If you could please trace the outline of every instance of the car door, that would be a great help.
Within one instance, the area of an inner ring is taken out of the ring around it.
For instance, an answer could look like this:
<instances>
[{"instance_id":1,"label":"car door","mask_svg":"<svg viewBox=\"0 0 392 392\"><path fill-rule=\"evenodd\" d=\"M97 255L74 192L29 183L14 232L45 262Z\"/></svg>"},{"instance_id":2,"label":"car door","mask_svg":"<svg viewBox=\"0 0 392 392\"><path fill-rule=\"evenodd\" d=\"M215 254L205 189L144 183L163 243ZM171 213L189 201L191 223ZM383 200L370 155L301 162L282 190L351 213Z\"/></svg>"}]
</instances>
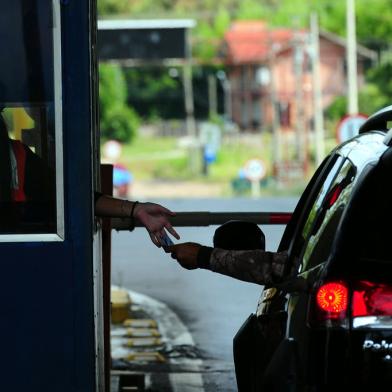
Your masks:
<instances>
[{"instance_id":1,"label":"car door","mask_svg":"<svg viewBox=\"0 0 392 392\"><path fill-rule=\"evenodd\" d=\"M272 360L278 348L285 339L287 332L286 328L289 315L289 308L290 292L296 291L295 284L301 284L302 280L286 280L289 287L285 284L274 287L265 287L262 292L256 312L258 329L264 341L264 346L259 359L259 367L254 382L255 390L269 390L271 380L284 382L285 378L283 372L287 375L293 371L284 364L290 364L290 360L283 360L276 366ZM286 270L287 277L296 275L299 264L298 261L302 254L305 242L309 233L309 218L317 215L322 202L327 194L343 163L344 159L336 153L325 159L312 178L302 195L294 211L293 216L284 233L278 251L288 251L288 262ZM293 348L289 345L286 349L286 355L290 356L295 355Z\"/></svg>"}]
</instances>

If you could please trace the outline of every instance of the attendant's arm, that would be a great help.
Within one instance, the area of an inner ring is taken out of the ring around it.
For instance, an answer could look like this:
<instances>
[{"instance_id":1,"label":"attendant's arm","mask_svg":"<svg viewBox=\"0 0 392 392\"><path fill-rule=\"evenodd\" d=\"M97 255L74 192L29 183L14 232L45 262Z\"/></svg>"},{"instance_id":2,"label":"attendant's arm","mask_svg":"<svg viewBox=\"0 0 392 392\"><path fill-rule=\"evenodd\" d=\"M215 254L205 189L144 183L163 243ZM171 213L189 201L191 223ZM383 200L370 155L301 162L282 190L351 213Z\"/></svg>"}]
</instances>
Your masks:
<instances>
[{"instance_id":1,"label":"attendant's arm","mask_svg":"<svg viewBox=\"0 0 392 392\"><path fill-rule=\"evenodd\" d=\"M134 202L126 200L120 199L115 198L108 195L97 193L95 196L95 215L101 217L108 217L129 218L131 215L132 209Z\"/></svg>"},{"instance_id":2,"label":"attendant's arm","mask_svg":"<svg viewBox=\"0 0 392 392\"><path fill-rule=\"evenodd\" d=\"M250 250L232 251L215 248L206 247L193 243L185 243L171 246L165 249L184 267L188 269L203 268L247 282L263 285L277 282L283 277L284 269L287 259L287 253L283 252L279 253L260 250Z\"/></svg>"},{"instance_id":3,"label":"attendant's arm","mask_svg":"<svg viewBox=\"0 0 392 392\"><path fill-rule=\"evenodd\" d=\"M215 272L230 276L243 281L264 285L278 282L283 276L285 266L287 259L287 252L270 252L262 250L249 250L231 251L220 249L213 249L209 261L209 269Z\"/></svg>"},{"instance_id":4,"label":"attendant's arm","mask_svg":"<svg viewBox=\"0 0 392 392\"><path fill-rule=\"evenodd\" d=\"M160 248L161 244L161 240L165 235L165 229L177 239L181 238L174 229L169 221L169 217L175 215L175 213L158 204L146 202L145 203L116 198L102 194L96 194L95 205L95 215L102 217L116 217L137 219L147 230L153 243Z\"/></svg>"}]
</instances>

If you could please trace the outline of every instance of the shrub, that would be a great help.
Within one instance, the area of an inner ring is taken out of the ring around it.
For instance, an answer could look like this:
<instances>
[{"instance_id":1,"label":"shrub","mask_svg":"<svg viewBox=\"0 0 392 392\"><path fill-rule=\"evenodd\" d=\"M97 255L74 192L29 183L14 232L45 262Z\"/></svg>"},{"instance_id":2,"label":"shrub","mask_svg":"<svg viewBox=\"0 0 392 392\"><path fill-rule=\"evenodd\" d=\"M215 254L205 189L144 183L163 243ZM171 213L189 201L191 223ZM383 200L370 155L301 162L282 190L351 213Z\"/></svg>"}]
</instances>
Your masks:
<instances>
[{"instance_id":1,"label":"shrub","mask_svg":"<svg viewBox=\"0 0 392 392\"><path fill-rule=\"evenodd\" d=\"M123 72L120 66L109 64L100 64L99 73L99 92L100 114L100 122L101 136L103 140L114 139L126 143L132 141L136 134L140 123L140 119L136 111L127 105L127 86Z\"/></svg>"}]
</instances>

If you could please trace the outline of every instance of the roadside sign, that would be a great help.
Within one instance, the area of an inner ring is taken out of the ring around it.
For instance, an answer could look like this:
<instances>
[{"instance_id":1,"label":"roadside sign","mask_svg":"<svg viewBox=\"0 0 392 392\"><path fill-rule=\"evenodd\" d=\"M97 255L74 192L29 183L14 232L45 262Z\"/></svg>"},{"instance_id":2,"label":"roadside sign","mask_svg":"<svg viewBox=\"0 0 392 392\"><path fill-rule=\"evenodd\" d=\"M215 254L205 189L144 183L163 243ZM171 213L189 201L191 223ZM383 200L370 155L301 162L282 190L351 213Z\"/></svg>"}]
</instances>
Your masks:
<instances>
[{"instance_id":1,"label":"roadside sign","mask_svg":"<svg viewBox=\"0 0 392 392\"><path fill-rule=\"evenodd\" d=\"M357 114L353 115L345 115L339 122L337 126L336 135L336 139L339 144L350 139L358 134L359 129L363 123L367 120L368 116L361 114Z\"/></svg>"},{"instance_id":2,"label":"roadside sign","mask_svg":"<svg viewBox=\"0 0 392 392\"><path fill-rule=\"evenodd\" d=\"M121 154L122 147L120 143L118 141L114 140L109 140L104 144L103 149L103 155L105 159L110 161L112 162L116 162L120 156Z\"/></svg>"},{"instance_id":3,"label":"roadside sign","mask_svg":"<svg viewBox=\"0 0 392 392\"><path fill-rule=\"evenodd\" d=\"M266 173L266 166L262 160L258 159L251 159L246 162L246 163L244 167L244 174L246 178L253 182L254 181L258 181L265 177Z\"/></svg>"}]
</instances>

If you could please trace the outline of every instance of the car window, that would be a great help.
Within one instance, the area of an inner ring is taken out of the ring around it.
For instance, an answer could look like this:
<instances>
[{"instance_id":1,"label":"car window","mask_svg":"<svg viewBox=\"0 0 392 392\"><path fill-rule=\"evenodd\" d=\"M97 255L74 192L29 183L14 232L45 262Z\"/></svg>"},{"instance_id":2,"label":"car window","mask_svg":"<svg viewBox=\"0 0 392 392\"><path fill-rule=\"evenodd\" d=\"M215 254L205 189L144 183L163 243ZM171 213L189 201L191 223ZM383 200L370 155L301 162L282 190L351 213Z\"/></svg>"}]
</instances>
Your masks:
<instances>
[{"instance_id":1,"label":"car window","mask_svg":"<svg viewBox=\"0 0 392 392\"><path fill-rule=\"evenodd\" d=\"M289 260L287 267L287 272L292 271L297 268L297 262L303 250L306 237L305 235L310 229L310 217L317 213L317 206L322 199L322 196L325 195L331 183L334 179L343 162L343 158L336 154L333 154L325 159L316 171L302 195L293 213L293 216L286 228L279 247L279 251L288 250Z\"/></svg>"},{"instance_id":2,"label":"car window","mask_svg":"<svg viewBox=\"0 0 392 392\"><path fill-rule=\"evenodd\" d=\"M334 179L342 163L342 158L339 157L330 171L327 176L325 180L322 184L320 190L316 199L309 214L303 229L302 232L302 239L306 239L308 236L312 227L314 220L321 208L326 195L329 190Z\"/></svg>"},{"instance_id":3,"label":"car window","mask_svg":"<svg viewBox=\"0 0 392 392\"><path fill-rule=\"evenodd\" d=\"M350 195L352 186L356 173L356 169L353 165L347 158L341 166L335 165L327 177L311 210L303 230L302 236L305 240L305 246L303 250L302 260L300 270L303 271L319 264L327 259L345 206Z\"/></svg>"},{"instance_id":4,"label":"car window","mask_svg":"<svg viewBox=\"0 0 392 392\"><path fill-rule=\"evenodd\" d=\"M286 227L277 251L288 251L289 256L298 256L298 249L302 249L303 243L300 239L304 224L308 216L308 211L313 205L314 201L317 196L320 189L330 171L336 165L337 159L341 164L342 160L339 155L335 154L326 157L322 163L318 167L301 195L299 200L293 212L292 217Z\"/></svg>"}]
</instances>

